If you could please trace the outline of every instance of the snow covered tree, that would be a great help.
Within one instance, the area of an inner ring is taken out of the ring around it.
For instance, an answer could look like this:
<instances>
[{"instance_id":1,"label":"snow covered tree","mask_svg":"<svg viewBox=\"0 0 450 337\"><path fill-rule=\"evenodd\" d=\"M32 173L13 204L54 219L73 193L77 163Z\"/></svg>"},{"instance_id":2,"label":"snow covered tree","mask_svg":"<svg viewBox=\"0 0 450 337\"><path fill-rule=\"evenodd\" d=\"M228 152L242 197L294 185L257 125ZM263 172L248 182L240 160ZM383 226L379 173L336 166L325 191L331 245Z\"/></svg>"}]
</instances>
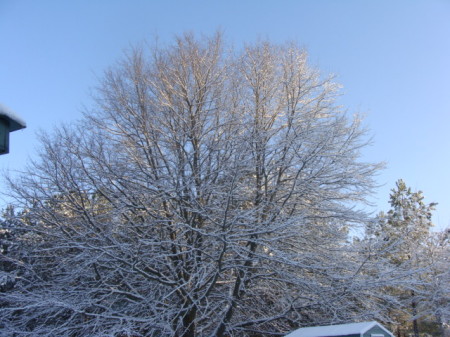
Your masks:
<instances>
[{"instance_id":1,"label":"snow covered tree","mask_svg":"<svg viewBox=\"0 0 450 337\"><path fill-rule=\"evenodd\" d=\"M11 220L14 216L14 208L10 206L5 210L3 215L4 219L0 220L0 294L12 288L16 280L17 274L16 272L18 268L14 260L10 258L17 246L17 235L19 234L15 222ZM2 305L0 300L0 306Z\"/></svg>"},{"instance_id":2,"label":"snow covered tree","mask_svg":"<svg viewBox=\"0 0 450 337\"><path fill-rule=\"evenodd\" d=\"M413 257L414 249L423 239L429 237L430 229L433 225L431 221L432 213L437 203L425 204L422 191L412 192L411 188L407 187L404 181L400 179L396 183L396 188L391 190L390 201L391 208L386 215L380 214L381 227L382 233L378 234L384 236L385 241L394 241L400 238L406 238L402 242L401 246L398 248L400 253L392 257L397 262L404 260L408 260Z\"/></svg>"},{"instance_id":3,"label":"snow covered tree","mask_svg":"<svg viewBox=\"0 0 450 337\"><path fill-rule=\"evenodd\" d=\"M378 223L371 229L373 235L378 238L386 250L387 262L410 271L410 280L390 289L393 295L399 298L400 304L392 312L394 319L402 324L411 320L413 324L414 336L419 337L418 318L425 315L424 303L428 295L428 283L427 276L432 267L431 258L428 253L428 243L430 239L431 217L436 203L426 204L421 191L414 192L407 186L403 180L398 180L390 195L390 202L391 208L386 214L382 213L378 216Z\"/></svg>"},{"instance_id":4,"label":"snow covered tree","mask_svg":"<svg viewBox=\"0 0 450 337\"><path fill-rule=\"evenodd\" d=\"M420 303L425 317L428 321L430 326L433 322L438 329L440 336L445 336L445 326L449 327L450 319L450 248L449 239L450 229L446 228L443 231L431 233L430 237L426 245L423 255L423 259L431 265L430 271L425 276L426 283L425 294L421 299Z\"/></svg>"},{"instance_id":5,"label":"snow covered tree","mask_svg":"<svg viewBox=\"0 0 450 337\"><path fill-rule=\"evenodd\" d=\"M348 227L366 221L366 215L354 208L373 188L373 175L379 166L359 161L359 151L368 143L358 117L349 117L336 102L339 86L307 64L307 53L293 44L276 45L266 42L250 45L237 52L230 51L219 34L200 40L186 33L168 47L151 49L148 54L139 49L130 52L124 60L106 73L96 92L96 107L86 113L79 125L59 128L51 135L43 136L41 155L23 176L11 183L12 190L21 206L29 209L30 228L37 238L25 253L29 257L28 272L5 298L7 305L0 310L4 333L13 335L66 336L267 336L284 333L320 310L330 320L337 320L346 313L337 309L349 298L366 290L363 280L356 282L361 266L346 237Z\"/></svg>"}]
</instances>

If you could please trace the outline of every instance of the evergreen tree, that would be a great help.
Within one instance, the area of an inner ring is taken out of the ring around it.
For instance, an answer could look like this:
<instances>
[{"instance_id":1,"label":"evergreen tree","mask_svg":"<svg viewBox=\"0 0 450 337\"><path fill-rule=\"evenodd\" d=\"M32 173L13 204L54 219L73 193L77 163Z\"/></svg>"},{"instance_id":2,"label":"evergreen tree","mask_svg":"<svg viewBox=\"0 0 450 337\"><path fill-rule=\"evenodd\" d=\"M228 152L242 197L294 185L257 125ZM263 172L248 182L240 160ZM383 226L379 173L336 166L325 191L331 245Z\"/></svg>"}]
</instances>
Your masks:
<instances>
[{"instance_id":1,"label":"evergreen tree","mask_svg":"<svg viewBox=\"0 0 450 337\"><path fill-rule=\"evenodd\" d=\"M433 225L431 219L436 203L425 204L422 191L413 192L402 180L398 180L395 188L391 190L390 201L391 208L386 214L382 213L378 216L378 223L372 230L374 235L383 242L389 263L411 271L410 281L403 284L398 287L390 287L390 292L400 299L401 307L391 309L391 314L395 320L403 324L408 321L412 321L414 337L419 337L418 319L425 314L425 310L421 304L427 295L427 283L426 276L432 265L426 253L430 234L430 229Z\"/></svg>"}]
</instances>

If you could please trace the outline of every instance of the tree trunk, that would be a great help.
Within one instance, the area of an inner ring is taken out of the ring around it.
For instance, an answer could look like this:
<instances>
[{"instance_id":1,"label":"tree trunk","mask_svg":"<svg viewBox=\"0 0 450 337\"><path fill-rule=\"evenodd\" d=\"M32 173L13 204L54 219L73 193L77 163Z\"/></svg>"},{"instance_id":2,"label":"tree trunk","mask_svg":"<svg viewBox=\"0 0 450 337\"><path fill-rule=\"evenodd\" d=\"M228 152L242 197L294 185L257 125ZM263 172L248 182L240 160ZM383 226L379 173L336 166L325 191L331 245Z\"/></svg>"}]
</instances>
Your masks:
<instances>
[{"instance_id":1,"label":"tree trunk","mask_svg":"<svg viewBox=\"0 0 450 337\"><path fill-rule=\"evenodd\" d=\"M415 292L413 291L411 292L412 298L412 304L411 302L412 310L412 314L414 318L413 321L413 331L414 337L419 337L419 331L418 322L416 317L417 313L417 304L415 300Z\"/></svg>"},{"instance_id":2,"label":"tree trunk","mask_svg":"<svg viewBox=\"0 0 450 337\"><path fill-rule=\"evenodd\" d=\"M186 314L183 318L183 327L184 329L180 337L195 337L196 335L196 327L195 323L196 313L196 309L192 307Z\"/></svg>"}]
</instances>

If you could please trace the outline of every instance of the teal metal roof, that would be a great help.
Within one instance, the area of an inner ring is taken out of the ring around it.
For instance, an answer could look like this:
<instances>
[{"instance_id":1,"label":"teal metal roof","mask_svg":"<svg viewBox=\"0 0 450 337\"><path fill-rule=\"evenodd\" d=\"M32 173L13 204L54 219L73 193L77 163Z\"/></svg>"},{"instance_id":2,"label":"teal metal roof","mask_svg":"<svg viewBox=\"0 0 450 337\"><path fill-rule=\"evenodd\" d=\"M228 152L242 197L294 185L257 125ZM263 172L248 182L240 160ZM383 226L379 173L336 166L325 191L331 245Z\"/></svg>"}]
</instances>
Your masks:
<instances>
[{"instance_id":1,"label":"teal metal roof","mask_svg":"<svg viewBox=\"0 0 450 337\"><path fill-rule=\"evenodd\" d=\"M322 337L345 336L353 335L362 336L366 332L376 326L382 328L389 336L394 337L389 331L376 321L369 322L365 322L344 324L324 326L312 327L301 328L296 330L285 336L286 337Z\"/></svg>"}]
</instances>

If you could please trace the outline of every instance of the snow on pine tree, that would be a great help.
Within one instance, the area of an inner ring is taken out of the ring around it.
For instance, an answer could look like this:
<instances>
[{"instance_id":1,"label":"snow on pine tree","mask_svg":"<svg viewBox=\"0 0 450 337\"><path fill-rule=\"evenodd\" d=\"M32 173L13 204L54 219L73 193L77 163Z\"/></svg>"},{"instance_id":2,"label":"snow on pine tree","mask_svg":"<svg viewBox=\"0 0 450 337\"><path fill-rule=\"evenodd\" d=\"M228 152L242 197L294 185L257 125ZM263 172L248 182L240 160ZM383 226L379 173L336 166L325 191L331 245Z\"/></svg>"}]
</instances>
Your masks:
<instances>
[{"instance_id":1,"label":"snow on pine tree","mask_svg":"<svg viewBox=\"0 0 450 337\"><path fill-rule=\"evenodd\" d=\"M14 289L2 295L6 304L0 309L1 327L6 334L20 336L270 336L289 331L302 322L321 319L338 320L354 312L339 309L347 303L355 303L350 310L362 310L357 294L365 291L364 283L355 281L361 268L347 241L348 227L366 221L367 215L354 209L373 188L373 175L380 166L359 161L359 152L368 143L357 116L350 117L336 102L340 86L308 65L306 52L293 44L276 45L269 42L259 42L233 52L220 35L200 39L188 34L176 38L173 44L146 52L140 49L129 52L124 60L106 72L96 91L96 105L79 124L59 128L43 137L40 157L31 164L26 174L11 182L12 191L22 209L27 209L28 227L35 235L34 245L25 252L27 265Z\"/></svg>"},{"instance_id":2,"label":"snow on pine tree","mask_svg":"<svg viewBox=\"0 0 450 337\"><path fill-rule=\"evenodd\" d=\"M401 179L396 182L396 188L391 190L390 199L391 209L385 214L380 212L377 225L373 229L374 234L382 241L386 251L387 262L393 265L410 271L409 280L393 287L389 290L399 301L391 313L392 318L400 324L405 325L407 321L412 321L414 336L419 337L418 319L426 315L428 309L426 304L429 298L430 283L429 274L433 268L432 259L430 253L431 236L430 229L433 225L431 217L436 203L425 204L422 191L413 192Z\"/></svg>"}]
</instances>

